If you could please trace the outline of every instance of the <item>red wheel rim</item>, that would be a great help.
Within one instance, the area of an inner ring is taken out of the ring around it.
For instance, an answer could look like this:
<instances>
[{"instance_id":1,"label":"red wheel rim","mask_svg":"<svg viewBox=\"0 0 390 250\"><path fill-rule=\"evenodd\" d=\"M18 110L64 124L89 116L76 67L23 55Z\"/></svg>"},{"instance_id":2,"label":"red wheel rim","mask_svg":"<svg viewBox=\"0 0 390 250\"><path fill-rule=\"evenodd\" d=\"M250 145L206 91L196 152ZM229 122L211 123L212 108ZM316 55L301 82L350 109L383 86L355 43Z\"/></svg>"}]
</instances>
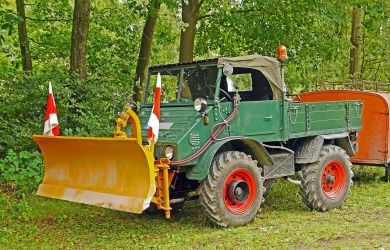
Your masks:
<instances>
[{"instance_id":1,"label":"red wheel rim","mask_svg":"<svg viewBox=\"0 0 390 250\"><path fill-rule=\"evenodd\" d=\"M344 167L342 163L336 160L331 160L325 167L322 172L321 182L322 186L323 194L324 192L325 196L331 199L336 199L340 197L344 192L346 185L346 172Z\"/></svg>"},{"instance_id":2,"label":"red wheel rim","mask_svg":"<svg viewBox=\"0 0 390 250\"><path fill-rule=\"evenodd\" d=\"M238 168L232 172L227 176L223 190L224 203L226 207L232 214L239 215L243 214L248 211L251 207L255 199L256 189L256 184L255 180L252 175L249 171L243 168Z\"/></svg>"}]
</instances>

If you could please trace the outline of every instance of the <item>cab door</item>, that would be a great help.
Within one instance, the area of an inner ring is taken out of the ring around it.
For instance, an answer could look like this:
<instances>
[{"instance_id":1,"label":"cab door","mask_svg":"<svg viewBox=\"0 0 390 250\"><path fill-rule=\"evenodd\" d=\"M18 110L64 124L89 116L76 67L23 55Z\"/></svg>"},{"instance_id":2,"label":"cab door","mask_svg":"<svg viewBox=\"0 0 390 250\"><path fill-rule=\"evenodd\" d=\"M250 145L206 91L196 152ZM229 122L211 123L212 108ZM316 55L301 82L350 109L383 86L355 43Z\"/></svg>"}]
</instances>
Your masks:
<instances>
[{"instance_id":1,"label":"cab door","mask_svg":"<svg viewBox=\"0 0 390 250\"><path fill-rule=\"evenodd\" d=\"M261 136L257 139L265 140L272 139L276 136L266 136L271 134L280 135L280 110L281 108L279 100L273 100L273 93L268 81L261 72L250 68L234 68L233 75L221 77L221 84L222 98L230 94L230 100L236 92L240 95L239 111L237 116L231 127L232 133L229 134L235 134L235 129L241 136Z\"/></svg>"},{"instance_id":2,"label":"cab door","mask_svg":"<svg viewBox=\"0 0 390 250\"><path fill-rule=\"evenodd\" d=\"M265 135L276 134L279 132L280 124L280 102L273 100L265 100L261 101L244 101L239 104L238 125L241 135L250 136Z\"/></svg>"}]
</instances>

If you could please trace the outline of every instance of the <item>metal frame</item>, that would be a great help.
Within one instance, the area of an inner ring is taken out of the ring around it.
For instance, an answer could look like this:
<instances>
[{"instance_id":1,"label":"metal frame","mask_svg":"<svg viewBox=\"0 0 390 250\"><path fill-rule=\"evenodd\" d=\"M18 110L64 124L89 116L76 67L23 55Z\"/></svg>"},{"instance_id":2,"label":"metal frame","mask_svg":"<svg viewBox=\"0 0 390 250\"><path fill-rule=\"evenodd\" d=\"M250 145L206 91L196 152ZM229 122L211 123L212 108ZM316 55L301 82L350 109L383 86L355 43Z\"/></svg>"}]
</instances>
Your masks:
<instances>
[{"instance_id":1,"label":"metal frame","mask_svg":"<svg viewBox=\"0 0 390 250\"><path fill-rule=\"evenodd\" d=\"M390 92L390 83L386 83L374 81L360 80L353 80L349 82L332 82L324 81L316 82L315 85L315 89L316 91L323 90L336 90L340 89L355 90L367 91L384 92Z\"/></svg>"}]
</instances>

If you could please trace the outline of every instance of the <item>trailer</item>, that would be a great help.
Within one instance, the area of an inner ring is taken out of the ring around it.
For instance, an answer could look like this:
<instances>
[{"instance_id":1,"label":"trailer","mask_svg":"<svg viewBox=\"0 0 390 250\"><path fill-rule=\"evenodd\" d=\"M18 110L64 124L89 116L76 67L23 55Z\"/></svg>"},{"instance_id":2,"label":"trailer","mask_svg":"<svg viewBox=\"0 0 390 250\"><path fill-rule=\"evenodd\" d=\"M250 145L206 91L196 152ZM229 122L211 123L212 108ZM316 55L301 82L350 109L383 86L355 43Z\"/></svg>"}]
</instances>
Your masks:
<instances>
[{"instance_id":1,"label":"trailer","mask_svg":"<svg viewBox=\"0 0 390 250\"><path fill-rule=\"evenodd\" d=\"M298 98L302 103L315 101L319 102L334 101L357 100L361 100L363 104L362 115L362 130L358 131L357 135L358 149L354 156L350 158L352 163L358 165L366 165L385 166L385 178L388 182L390 178L390 140L389 136L390 132L390 121L389 117L390 103L390 93L381 89L376 88L372 88L369 90L365 90L362 88L359 90L337 89L319 90L311 92L301 93ZM340 88L340 84L330 86L333 88ZM343 87L352 87L344 84Z\"/></svg>"}]
</instances>

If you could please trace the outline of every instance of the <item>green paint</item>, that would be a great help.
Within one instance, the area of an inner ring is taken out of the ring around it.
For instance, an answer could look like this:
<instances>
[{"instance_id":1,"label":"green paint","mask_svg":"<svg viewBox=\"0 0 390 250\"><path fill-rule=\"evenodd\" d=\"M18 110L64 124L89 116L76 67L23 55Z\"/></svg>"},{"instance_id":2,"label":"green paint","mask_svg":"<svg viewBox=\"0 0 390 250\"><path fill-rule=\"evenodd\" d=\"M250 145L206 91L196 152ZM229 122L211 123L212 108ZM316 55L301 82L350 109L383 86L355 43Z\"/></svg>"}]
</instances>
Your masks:
<instances>
[{"instance_id":1,"label":"green paint","mask_svg":"<svg viewBox=\"0 0 390 250\"><path fill-rule=\"evenodd\" d=\"M254 143L245 145L258 151L260 156L265 156L269 154L258 147L263 142L278 142L292 139L325 134L356 131L361 129L361 111L362 107L360 101L326 102L300 103L287 100L283 92L280 100L269 100L247 101L243 98L239 105L239 112L228 128L221 133L219 138L231 136L241 136ZM222 69L220 67L215 77L216 81L206 84L215 87L215 95L207 100L209 106L206 112L209 118L209 124L205 126L203 115L196 112L190 100L183 101L179 100L161 104L161 123L172 126L168 129L160 129L158 142L156 146L156 157L162 157L166 144L175 146L174 160L181 160L191 156L200 149L210 136L210 129L216 124L224 121L233 110L233 103L221 94ZM218 142L214 142L208 150L200 157L182 166L187 173L187 178L201 180L206 176L213 157L220 147L230 140L225 140ZM212 63L209 61L190 64L154 67L149 71L155 74L163 70L166 71L171 69L178 70L182 69L191 72L191 68L217 67L216 61ZM144 104L139 114L140 119L143 126L143 137L146 144L146 126L151 110L151 105ZM181 73L178 78L178 89L181 89L180 84L187 78L193 76L186 76ZM244 98L249 93L240 93ZM145 94L145 101L149 93ZM195 142L200 141L197 146ZM180 97L179 92L176 97Z\"/></svg>"}]
</instances>

